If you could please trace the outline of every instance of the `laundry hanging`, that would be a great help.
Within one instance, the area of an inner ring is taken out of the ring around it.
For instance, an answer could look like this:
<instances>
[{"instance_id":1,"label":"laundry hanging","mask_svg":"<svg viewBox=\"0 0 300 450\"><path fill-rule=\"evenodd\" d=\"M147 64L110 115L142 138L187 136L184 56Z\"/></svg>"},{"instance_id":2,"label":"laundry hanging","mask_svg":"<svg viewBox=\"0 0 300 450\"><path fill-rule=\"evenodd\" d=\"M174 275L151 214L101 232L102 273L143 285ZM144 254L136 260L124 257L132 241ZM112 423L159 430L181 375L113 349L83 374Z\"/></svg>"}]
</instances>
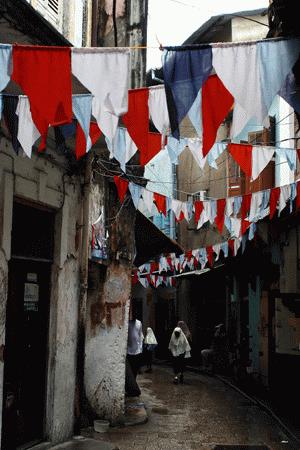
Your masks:
<instances>
[{"instance_id":1,"label":"laundry hanging","mask_svg":"<svg viewBox=\"0 0 300 450\"><path fill-rule=\"evenodd\" d=\"M108 139L112 142L118 127L119 117L126 113L128 108L128 100L127 95L129 83L129 72L130 50L122 48L72 48L72 72L78 79L93 95L92 113L96 120L100 129Z\"/></svg>"},{"instance_id":2,"label":"laundry hanging","mask_svg":"<svg viewBox=\"0 0 300 450\"><path fill-rule=\"evenodd\" d=\"M46 139L49 126L55 126L72 122L72 96L71 73L71 50L67 47L46 47L13 45L13 68L12 79L20 86L24 93L29 99L32 118L42 137L40 146L40 150L44 149L46 145Z\"/></svg>"},{"instance_id":3,"label":"laundry hanging","mask_svg":"<svg viewBox=\"0 0 300 450\"><path fill-rule=\"evenodd\" d=\"M163 69L165 85L169 115L172 134L177 140L180 137L179 126L182 120L187 114L194 102L200 89L210 74L212 67L212 53L211 48L208 44L207 47L198 48L188 47L166 47L163 53Z\"/></svg>"},{"instance_id":4,"label":"laundry hanging","mask_svg":"<svg viewBox=\"0 0 300 450\"><path fill-rule=\"evenodd\" d=\"M224 85L217 75L212 75L207 79L202 88L202 111L203 133L203 155L206 156L213 146L216 139L218 129L226 117L233 105L233 97L230 92L226 89Z\"/></svg>"}]
</instances>

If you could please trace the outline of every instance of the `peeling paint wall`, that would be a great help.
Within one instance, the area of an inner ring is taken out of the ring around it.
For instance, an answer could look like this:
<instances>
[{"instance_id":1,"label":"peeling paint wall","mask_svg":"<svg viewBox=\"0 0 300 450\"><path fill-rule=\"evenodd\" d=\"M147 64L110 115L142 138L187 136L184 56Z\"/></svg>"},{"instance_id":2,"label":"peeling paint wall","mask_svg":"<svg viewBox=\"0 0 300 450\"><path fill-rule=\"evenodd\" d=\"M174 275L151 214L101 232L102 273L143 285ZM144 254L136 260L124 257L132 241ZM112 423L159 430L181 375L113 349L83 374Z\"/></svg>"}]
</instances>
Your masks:
<instances>
[{"instance_id":1,"label":"peeling paint wall","mask_svg":"<svg viewBox=\"0 0 300 450\"><path fill-rule=\"evenodd\" d=\"M3 360L1 356L5 338L5 316L7 296L8 263L10 259L13 201L15 196L31 203L31 205L38 204L53 208L55 215L55 248L52 269L49 330L49 337L48 344L49 352L47 364L48 369L47 382L47 394L45 402L46 418L45 438L54 442L65 440L73 434L75 387L75 377L79 283L78 226L80 222L81 200L80 180L76 177L62 177L66 169L65 159L47 149L49 157L41 155L34 156L30 159L15 154L9 141L2 137L0 144L0 415L2 414L3 388Z\"/></svg>"},{"instance_id":2,"label":"peeling paint wall","mask_svg":"<svg viewBox=\"0 0 300 450\"><path fill-rule=\"evenodd\" d=\"M127 346L129 300L131 292L131 262L134 252L134 231L135 211L131 201L128 206L121 207L117 198L115 186L111 186L109 189L108 200L109 207L107 213L110 218L118 216L116 220L110 223L110 259L108 267L94 263L90 264L89 281L85 351L85 393L89 404L95 416L108 419L113 423L121 423L124 411L125 381L125 361ZM94 188L91 209L91 215L95 214L101 201L101 190Z\"/></svg>"},{"instance_id":3,"label":"peeling paint wall","mask_svg":"<svg viewBox=\"0 0 300 450\"><path fill-rule=\"evenodd\" d=\"M99 282L98 289L89 294L88 309L88 317L86 339L85 384L87 398L95 414L100 417L108 419L114 423L120 421L123 415L125 370L125 359L127 344L127 330L129 305L128 297L131 287L131 270L117 263L113 263L108 267L105 281L102 285L99 274Z\"/></svg>"}]
</instances>

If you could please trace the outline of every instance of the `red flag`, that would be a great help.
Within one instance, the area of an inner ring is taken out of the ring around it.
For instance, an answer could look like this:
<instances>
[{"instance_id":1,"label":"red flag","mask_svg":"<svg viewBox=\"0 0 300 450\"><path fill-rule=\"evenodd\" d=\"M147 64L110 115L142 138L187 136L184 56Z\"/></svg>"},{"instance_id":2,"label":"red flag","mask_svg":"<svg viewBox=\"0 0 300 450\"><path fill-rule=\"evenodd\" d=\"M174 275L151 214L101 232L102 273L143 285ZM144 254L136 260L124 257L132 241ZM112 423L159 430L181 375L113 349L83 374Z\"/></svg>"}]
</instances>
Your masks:
<instances>
[{"instance_id":1,"label":"red flag","mask_svg":"<svg viewBox=\"0 0 300 450\"><path fill-rule=\"evenodd\" d=\"M197 224L199 220L204 207L203 206L203 202L198 200L197 199L194 203L195 214L194 217L195 223Z\"/></svg>"},{"instance_id":2,"label":"red flag","mask_svg":"<svg viewBox=\"0 0 300 450\"><path fill-rule=\"evenodd\" d=\"M249 212L251 204L252 194L251 192L251 194L247 194L242 196L241 213L241 218L244 219L246 218L248 212Z\"/></svg>"},{"instance_id":3,"label":"red flag","mask_svg":"<svg viewBox=\"0 0 300 450\"><path fill-rule=\"evenodd\" d=\"M180 222L185 218L184 213L185 212L181 211L178 219L175 215L175 219L176 223L179 223Z\"/></svg>"},{"instance_id":4,"label":"red flag","mask_svg":"<svg viewBox=\"0 0 300 450\"><path fill-rule=\"evenodd\" d=\"M229 151L232 156L247 176L251 177L252 173L252 145L244 144L236 144L230 143L228 146Z\"/></svg>"},{"instance_id":5,"label":"red flag","mask_svg":"<svg viewBox=\"0 0 300 450\"><path fill-rule=\"evenodd\" d=\"M190 250L186 252L185 255L187 259L188 263L190 261L193 256L192 254L192 250Z\"/></svg>"},{"instance_id":6,"label":"red flag","mask_svg":"<svg viewBox=\"0 0 300 450\"><path fill-rule=\"evenodd\" d=\"M117 176L114 176L114 180L118 191L119 198L121 203L123 203L128 187L129 182Z\"/></svg>"},{"instance_id":7,"label":"red flag","mask_svg":"<svg viewBox=\"0 0 300 450\"><path fill-rule=\"evenodd\" d=\"M217 202L217 214L215 220L216 226L217 226L220 233L221 235L223 229L225 217L224 215L226 203L226 200L224 199L218 199Z\"/></svg>"},{"instance_id":8,"label":"red flag","mask_svg":"<svg viewBox=\"0 0 300 450\"><path fill-rule=\"evenodd\" d=\"M277 205L280 195L280 187L274 187L276 188L272 188L270 194L270 219L272 219L275 213Z\"/></svg>"},{"instance_id":9,"label":"red flag","mask_svg":"<svg viewBox=\"0 0 300 450\"><path fill-rule=\"evenodd\" d=\"M143 165L147 164L161 149L161 134L149 132L149 111L148 102L149 92L148 88L143 88L128 91L128 111L122 118L129 134L135 143L140 153L140 164Z\"/></svg>"},{"instance_id":10,"label":"red flag","mask_svg":"<svg viewBox=\"0 0 300 450\"><path fill-rule=\"evenodd\" d=\"M300 149L297 149L297 153L299 161L300 161Z\"/></svg>"},{"instance_id":11,"label":"red flag","mask_svg":"<svg viewBox=\"0 0 300 450\"><path fill-rule=\"evenodd\" d=\"M212 267L213 265L213 248L212 246L208 246L206 249L207 253L207 257L209 265Z\"/></svg>"},{"instance_id":12,"label":"red flag","mask_svg":"<svg viewBox=\"0 0 300 450\"><path fill-rule=\"evenodd\" d=\"M250 226L251 224L252 223L247 220L242 220L241 225L241 236L242 234L242 237Z\"/></svg>"},{"instance_id":13,"label":"red flag","mask_svg":"<svg viewBox=\"0 0 300 450\"><path fill-rule=\"evenodd\" d=\"M202 109L203 131L203 156L205 157L215 143L217 132L219 127L226 117L233 104L234 100L232 95L225 87L217 75L212 75L205 82L202 89Z\"/></svg>"},{"instance_id":14,"label":"red flag","mask_svg":"<svg viewBox=\"0 0 300 450\"><path fill-rule=\"evenodd\" d=\"M79 159L86 154L86 138L84 133L79 123L77 123L75 149L76 159ZM89 133L91 140L93 146L102 134L96 122L92 122L90 124L90 128Z\"/></svg>"},{"instance_id":15,"label":"red flag","mask_svg":"<svg viewBox=\"0 0 300 450\"><path fill-rule=\"evenodd\" d=\"M229 241L228 239L228 246L231 251L232 255L234 254L234 239L230 239Z\"/></svg>"},{"instance_id":16,"label":"red flag","mask_svg":"<svg viewBox=\"0 0 300 450\"><path fill-rule=\"evenodd\" d=\"M136 283L137 285L138 279L137 271L135 271L133 272L132 281L132 282L133 287Z\"/></svg>"},{"instance_id":17,"label":"red flag","mask_svg":"<svg viewBox=\"0 0 300 450\"><path fill-rule=\"evenodd\" d=\"M24 94L28 96L33 120L42 137L40 148L41 151L45 148L48 129L49 125L56 126L72 122L72 94L71 71L71 51L70 47L59 47L33 46L13 45L13 69L12 78L21 88Z\"/></svg>"},{"instance_id":18,"label":"red flag","mask_svg":"<svg viewBox=\"0 0 300 450\"><path fill-rule=\"evenodd\" d=\"M159 212L164 214L165 217L166 215L166 198L165 196L155 192L154 193L153 199L156 205Z\"/></svg>"}]
</instances>

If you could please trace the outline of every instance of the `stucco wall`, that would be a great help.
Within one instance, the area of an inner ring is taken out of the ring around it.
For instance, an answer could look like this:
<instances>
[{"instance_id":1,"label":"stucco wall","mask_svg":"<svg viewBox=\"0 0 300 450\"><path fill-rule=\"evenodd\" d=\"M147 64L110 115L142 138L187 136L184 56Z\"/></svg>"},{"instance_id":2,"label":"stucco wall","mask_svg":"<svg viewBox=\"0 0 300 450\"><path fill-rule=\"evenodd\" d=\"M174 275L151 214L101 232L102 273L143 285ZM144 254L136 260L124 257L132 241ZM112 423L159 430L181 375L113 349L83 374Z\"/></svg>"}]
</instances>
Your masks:
<instances>
[{"instance_id":1,"label":"stucco wall","mask_svg":"<svg viewBox=\"0 0 300 450\"><path fill-rule=\"evenodd\" d=\"M0 144L0 309L0 340L0 346L4 345L5 333L5 317L7 290L7 265L10 258L12 217L13 203L14 196L38 205L44 205L52 208L56 215L55 228L55 244L54 261L52 267L49 332L49 345L46 408L46 425L45 434L50 441L57 442L72 436L73 430L74 406L77 321L79 278L78 227L80 220L80 206L81 195L79 179L74 177L63 177L66 167L64 159L57 154L47 150L48 160L46 155L33 155L32 159L16 155L13 151L10 142L2 136ZM0 357L0 404L2 401L3 377L3 363Z\"/></svg>"},{"instance_id":2,"label":"stucco wall","mask_svg":"<svg viewBox=\"0 0 300 450\"><path fill-rule=\"evenodd\" d=\"M91 193L90 216L91 223L98 216L100 207L104 204L104 192L106 192L106 202L109 206L106 211L106 223L109 234L109 265L90 263L88 299L87 300L87 316L85 346L85 361L84 374L85 394L94 415L107 419L114 423L122 421L124 409L125 381L125 361L127 345L129 298L131 293L131 281L132 259L134 255L134 235L135 209L130 199L128 204L121 206L118 199L115 185L111 184L110 186L94 186Z\"/></svg>"},{"instance_id":3,"label":"stucco wall","mask_svg":"<svg viewBox=\"0 0 300 450\"><path fill-rule=\"evenodd\" d=\"M113 264L108 267L104 283L99 282L98 288L88 294L88 315L86 337L85 382L85 392L90 405L97 416L108 419L113 423L121 421L123 415L124 401L125 369L125 360L127 344L129 302L128 298L131 287L131 271L122 265Z\"/></svg>"}]
</instances>

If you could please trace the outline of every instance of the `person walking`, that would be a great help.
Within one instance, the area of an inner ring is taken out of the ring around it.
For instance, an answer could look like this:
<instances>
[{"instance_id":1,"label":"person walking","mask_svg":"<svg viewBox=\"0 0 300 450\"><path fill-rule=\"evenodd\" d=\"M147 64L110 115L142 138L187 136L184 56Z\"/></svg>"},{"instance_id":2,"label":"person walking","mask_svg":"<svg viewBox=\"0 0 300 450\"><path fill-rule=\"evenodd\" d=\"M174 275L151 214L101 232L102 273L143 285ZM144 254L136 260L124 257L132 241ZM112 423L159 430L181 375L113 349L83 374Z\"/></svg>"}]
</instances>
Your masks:
<instances>
[{"instance_id":1,"label":"person walking","mask_svg":"<svg viewBox=\"0 0 300 450\"><path fill-rule=\"evenodd\" d=\"M227 340L225 328L224 324L217 324L214 329L214 333L211 345L209 349L202 349L201 353L203 365L203 369L208 373L213 374L216 369L222 369L226 366L227 350Z\"/></svg>"},{"instance_id":2,"label":"person walking","mask_svg":"<svg viewBox=\"0 0 300 450\"><path fill-rule=\"evenodd\" d=\"M191 345L192 339L192 335L190 331L188 326L187 326L186 322L182 321L178 321L177 326L177 327L181 328L187 339L190 345Z\"/></svg>"},{"instance_id":3,"label":"person walking","mask_svg":"<svg viewBox=\"0 0 300 450\"><path fill-rule=\"evenodd\" d=\"M173 332L169 343L169 347L168 347L172 354L173 360L173 366L174 376L173 383L178 385L178 382L183 383L183 376L185 368L185 360L190 357L190 353L191 349L190 345L185 335L180 327L176 327Z\"/></svg>"},{"instance_id":4,"label":"person walking","mask_svg":"<svg viewBox=\"0 0 300 450\"><path fill-rule=\"evenodd\" d=\"M151 373L152 371L152 365L153 355L154 351L157 346L157 341L153 331L152 328L148 327L147 330L146 336L144 340L144 358L147 368L145 371L147 373Z\"/></svg>"},{"instance_id":5,"label":"person walking","mask_svg":"<svg viewBox=\"0 0 300 450\"><path fill-rule=\"evenodd\" d=\"M142 325L141 321L137 319L136 314L135 308L132 308L131 317L129 321L128 330L127 357L129 363L133 374L135 379L136 379L138 373L142 363L143 343L144 337L142 329Z\"/></svg>"}]
</instances>

